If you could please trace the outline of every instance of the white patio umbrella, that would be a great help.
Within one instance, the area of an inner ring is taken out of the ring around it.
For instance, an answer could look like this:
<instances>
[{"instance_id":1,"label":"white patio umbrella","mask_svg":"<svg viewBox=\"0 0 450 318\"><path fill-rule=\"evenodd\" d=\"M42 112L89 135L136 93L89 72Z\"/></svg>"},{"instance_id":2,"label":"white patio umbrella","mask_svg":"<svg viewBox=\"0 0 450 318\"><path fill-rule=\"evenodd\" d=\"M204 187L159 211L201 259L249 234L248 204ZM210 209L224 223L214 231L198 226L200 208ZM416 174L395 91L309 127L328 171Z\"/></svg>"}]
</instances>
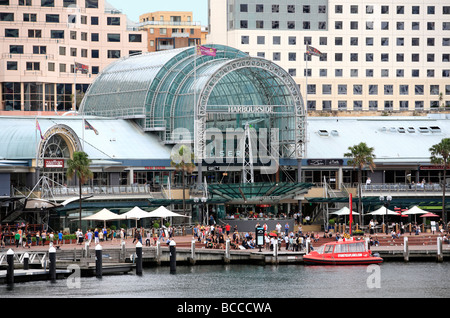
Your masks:
<instances>
[{"instance_id":1,"label":"white patio umbrella","mask_svg":"<svg viewBox=\"0 0 450 318\"><path fill-rule=\"evenodd\" d=\"M117 220L121 219L121 216L112 212L105 208L100 211L94 214L83 218L83 220L91 220L104 221L104 225L106 228L106 221L113 220Z\"/></svg>"},{"instance_id":2,"label":"white patio umbrella","mask_svg":"<svg viewBox=\"0 0 450 318\"><path fill-rule=\"evenodd\" d=\"M136 221L136 228L137 226L137 220L150 217L148 212L145 211L136 206L134 208L129 211L125 213L120 215L120 216L122 220L131 219L135 219Z\"/></svg>"},{"instance_id":3,"label":"white patio umbrella","mask_svg":"<svg viewBox=\"0 0 450 318\"><path fill-rule=\"evenodd\" d=\"M350 215L350 209L347 207L343 207L343 208L337 211L330 213L331 214L335 214L339 216L346 215ZM359 215L359 213L354 211L352 211L352 214L355 215Z\"/></svg>"},{"instance_id":4,"label":"white patio umbrella","mask_svg":"<svg viewBox=\"0 0 450 318\"><path fill-rule=\"evenodd\" d=\"M161 206L155 210L148 213L149 215L149 217L157 217L161 218L174 217L191 217L189 216L188 216L176 213L169 210L163 206Z\"/></svg>"},{"instance_id":5,"label":"white patio umbrella","mask_svg":"<svg viewBox=\"0 0 450 318\"><path fill-rule=\"evenodd\" d=\"M399 216L400 214L394 211L387 209L387 213L385 207L380 207L380 208L372 212L368 213L370 215L395 215Z\"/></svg>"},{"instance_id":6,"label":"white patio umbrella","mask_svg":"<svg viewBox=\"0 0 450 318\"><path fill-rule=\"evenodd\" d=\"M424 214L429 213L426 211L421 209L417 206L414 206L401 214L406 215L415 215L415 222L417 222L417 214Z\"/></svg>"}]
</instances>

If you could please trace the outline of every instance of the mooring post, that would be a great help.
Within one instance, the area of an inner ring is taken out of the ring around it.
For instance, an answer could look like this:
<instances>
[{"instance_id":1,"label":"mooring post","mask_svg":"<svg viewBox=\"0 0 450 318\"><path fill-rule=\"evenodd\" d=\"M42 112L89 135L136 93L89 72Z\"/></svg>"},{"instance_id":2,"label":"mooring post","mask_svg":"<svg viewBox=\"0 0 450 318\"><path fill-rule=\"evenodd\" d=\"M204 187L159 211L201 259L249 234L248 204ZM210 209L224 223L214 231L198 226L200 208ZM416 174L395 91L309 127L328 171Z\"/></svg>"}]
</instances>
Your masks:
<instances>
[{"instance_id":1,"label":"mooring post","mask_svg":"<svg viewBox=\"0 0 450 318\"><path fill-rule=\"evenodd\" d=\"M138 240L138 242L136 245L136 275L142 275L143 269L142 249L142 245Z\"/></svg>"},{"instance_id":2,"label":"mooring post","mask_svg":"<svg viewBox=\"0 0 450 318\"><path fill-rule=\"evenodd\" d=\"M23 269L25 270L29 270L29 254L27 253L25 253L23 259Z\"/></svg>"},{"instance_id":3,"label":"mooring post","mask_svg":"<svg viewBox=\"0 0 450 318\"><path fill-rule=\"evenodd\" d=\"M11 249L10 248L7 252L7 284L9 285L13 285L14 283L14 256L15 254L13 250Z\"/></svg>"},{"instance_id":4,"label":"mooring post","mask_svg":"<svg viewBox=\"0 0 450 318\"><path fill-rule=\"evenodd\" d=\"M191 256L189 260L190 264L195 265L196 259L195 247L196 241L193 239L191 242Z\"/></svg>"},{"instance_id":5,"label":"mooring post","mask_svg":"<svg viewBox=\"0 0 450 318\"><path fill-rule=\"evenodd\" d=\"M173 240L171 240L169 245L170 255L170 272L171 274L175 274L176 272L176 242Z\"/></svg>"},{"instance_id":6,"label":"mooring post","mask_svg":"<svg viewBox=\"0 0 450 318\"><path fill-rule=\"evenodd\" d=\"M95 251L96 267L96 277L98 278L102 278L102 246L99 244L98 243L95 247Z\"/></svg>"},{"instance_id":7,"label":"mooring post","mask_svg":"<svg viewBox=\"0 0 450 318\"><path fill-rule=\"evenodd\" d=\"M228 264L229 262L230 264L230 241L228 238L226 241L225 249L225 253L224 262Z\"/></svg>"},{"instance_id":8,"label":"mooring post","mask_svg":"<svg viewBox=\"0 0 450 318\"><path fill-rule=\"evenodd\" d=\"M56 282L56 250L52 245L49 250L49 259L50 263L49 272L49 276L52 283L55 282Z\"/></svg>"},{"instance_id":9,"label":"mooring post","mask_svg":"<svg viewBox=\"0 0 450 318\"><path fill-rule=\"evenodd\" d=\"M409 252L408 237L406 236L404 236L404 261L407 262L409 261Z\"/></svg>"},{"instance_id":10,"label":"mooring post","mask_svg":"<svg viewBox=\"0 0 450 318\"><path fill-rule=\"evenodd\" d=\"M437 237L437 260L438 262L442 262L443 260L443 247L442 245L443 241L441 236Z\"/></svg>"},{"instance_id":11,"label":"mooring post","mask_svg":"<svg viewBox=\"0 0 450 318\"><path fill-rule=\"evenodd\" d=\"M156 244L156 260L158 265L161 264L161 245L159 239Z\"/></svg>"},{"instance_id":12,"label":"mooring post","mask_svg":"<svg viewBox=\"0 0 450 318\"><path fill-rule=\"evenodd\" d=\"M274 263L278 263L278 239L277 239L275 240L274 241L273 251Z\"/></svg>"}]
</instances>

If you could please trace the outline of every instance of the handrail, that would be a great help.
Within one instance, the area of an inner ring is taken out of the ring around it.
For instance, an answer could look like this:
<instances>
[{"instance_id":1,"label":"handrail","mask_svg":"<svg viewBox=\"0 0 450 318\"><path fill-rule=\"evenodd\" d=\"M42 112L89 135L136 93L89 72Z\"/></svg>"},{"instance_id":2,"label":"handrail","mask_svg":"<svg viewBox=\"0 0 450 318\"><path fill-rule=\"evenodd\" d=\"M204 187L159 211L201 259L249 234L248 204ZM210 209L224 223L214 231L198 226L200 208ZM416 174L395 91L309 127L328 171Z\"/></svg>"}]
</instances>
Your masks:
<instances>
[{"instance_id":1,"label":"handrail","mask_svg":"<svg viewBox=\"0 0 450 318\"><path fill-rule=\"evenodd\" d=\"M437 183L432 183L424 184L420 183L416 184L394 183L373 183L369 184L361 184L363 194L364 193L378 193L382 192L401 193L409 193L407 192L416 193L441 193L443 189L442 188L441 184ZM450 189L450 185L446 185L446 189Z\"/></svg>"}]
</instances>

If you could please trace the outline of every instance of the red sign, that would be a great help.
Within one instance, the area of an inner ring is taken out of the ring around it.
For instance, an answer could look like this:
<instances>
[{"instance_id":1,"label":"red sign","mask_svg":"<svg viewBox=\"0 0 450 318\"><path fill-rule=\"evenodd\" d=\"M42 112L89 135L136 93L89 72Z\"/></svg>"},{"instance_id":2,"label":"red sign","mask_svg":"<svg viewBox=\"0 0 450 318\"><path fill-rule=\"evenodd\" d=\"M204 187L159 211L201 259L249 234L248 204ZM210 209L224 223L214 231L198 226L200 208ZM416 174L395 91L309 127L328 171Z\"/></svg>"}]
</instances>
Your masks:
<instances>
[{"instance_id":1,"label":"red sign","mask_svg":"<svg viewBox=\"0 0 450 318\"><path fill-rule=\"evenodd\" d=\"M64 159L45 159L44 162L44 167L47 168L64 168Z\"/></svg>"},{"instance_id":2,"label":"red sign","mask_svg":"<svg viewBox=\"0 0 450 318\"><path fill-rule=\"evenodd\" d=\"M166 170L166 167L162 166L154 166L150 167L145 167L145 170Z\"/></svg>"}]
</instances>

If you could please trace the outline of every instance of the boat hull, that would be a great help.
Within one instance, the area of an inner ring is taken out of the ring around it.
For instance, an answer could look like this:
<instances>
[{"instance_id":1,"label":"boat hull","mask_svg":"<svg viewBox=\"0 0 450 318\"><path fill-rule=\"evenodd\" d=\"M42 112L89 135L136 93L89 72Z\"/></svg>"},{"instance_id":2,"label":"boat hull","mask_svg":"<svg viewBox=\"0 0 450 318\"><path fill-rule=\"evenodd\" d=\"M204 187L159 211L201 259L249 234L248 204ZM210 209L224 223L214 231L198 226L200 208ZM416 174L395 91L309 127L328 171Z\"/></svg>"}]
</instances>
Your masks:
<instances>
[{"instance_id":1,"label":"boat hull","mask_svg":"<svg viewBox=\"0 0 450 318\"><path fill-rule=\"evenodd\" d=\"M379 257L375 257L353 258L343 258L345 259L328 258L317 257L306 255L302 258L305 264L312 265L363 265L378 264L383 262L383 259Z\"/></svg>"}]
</instances>

